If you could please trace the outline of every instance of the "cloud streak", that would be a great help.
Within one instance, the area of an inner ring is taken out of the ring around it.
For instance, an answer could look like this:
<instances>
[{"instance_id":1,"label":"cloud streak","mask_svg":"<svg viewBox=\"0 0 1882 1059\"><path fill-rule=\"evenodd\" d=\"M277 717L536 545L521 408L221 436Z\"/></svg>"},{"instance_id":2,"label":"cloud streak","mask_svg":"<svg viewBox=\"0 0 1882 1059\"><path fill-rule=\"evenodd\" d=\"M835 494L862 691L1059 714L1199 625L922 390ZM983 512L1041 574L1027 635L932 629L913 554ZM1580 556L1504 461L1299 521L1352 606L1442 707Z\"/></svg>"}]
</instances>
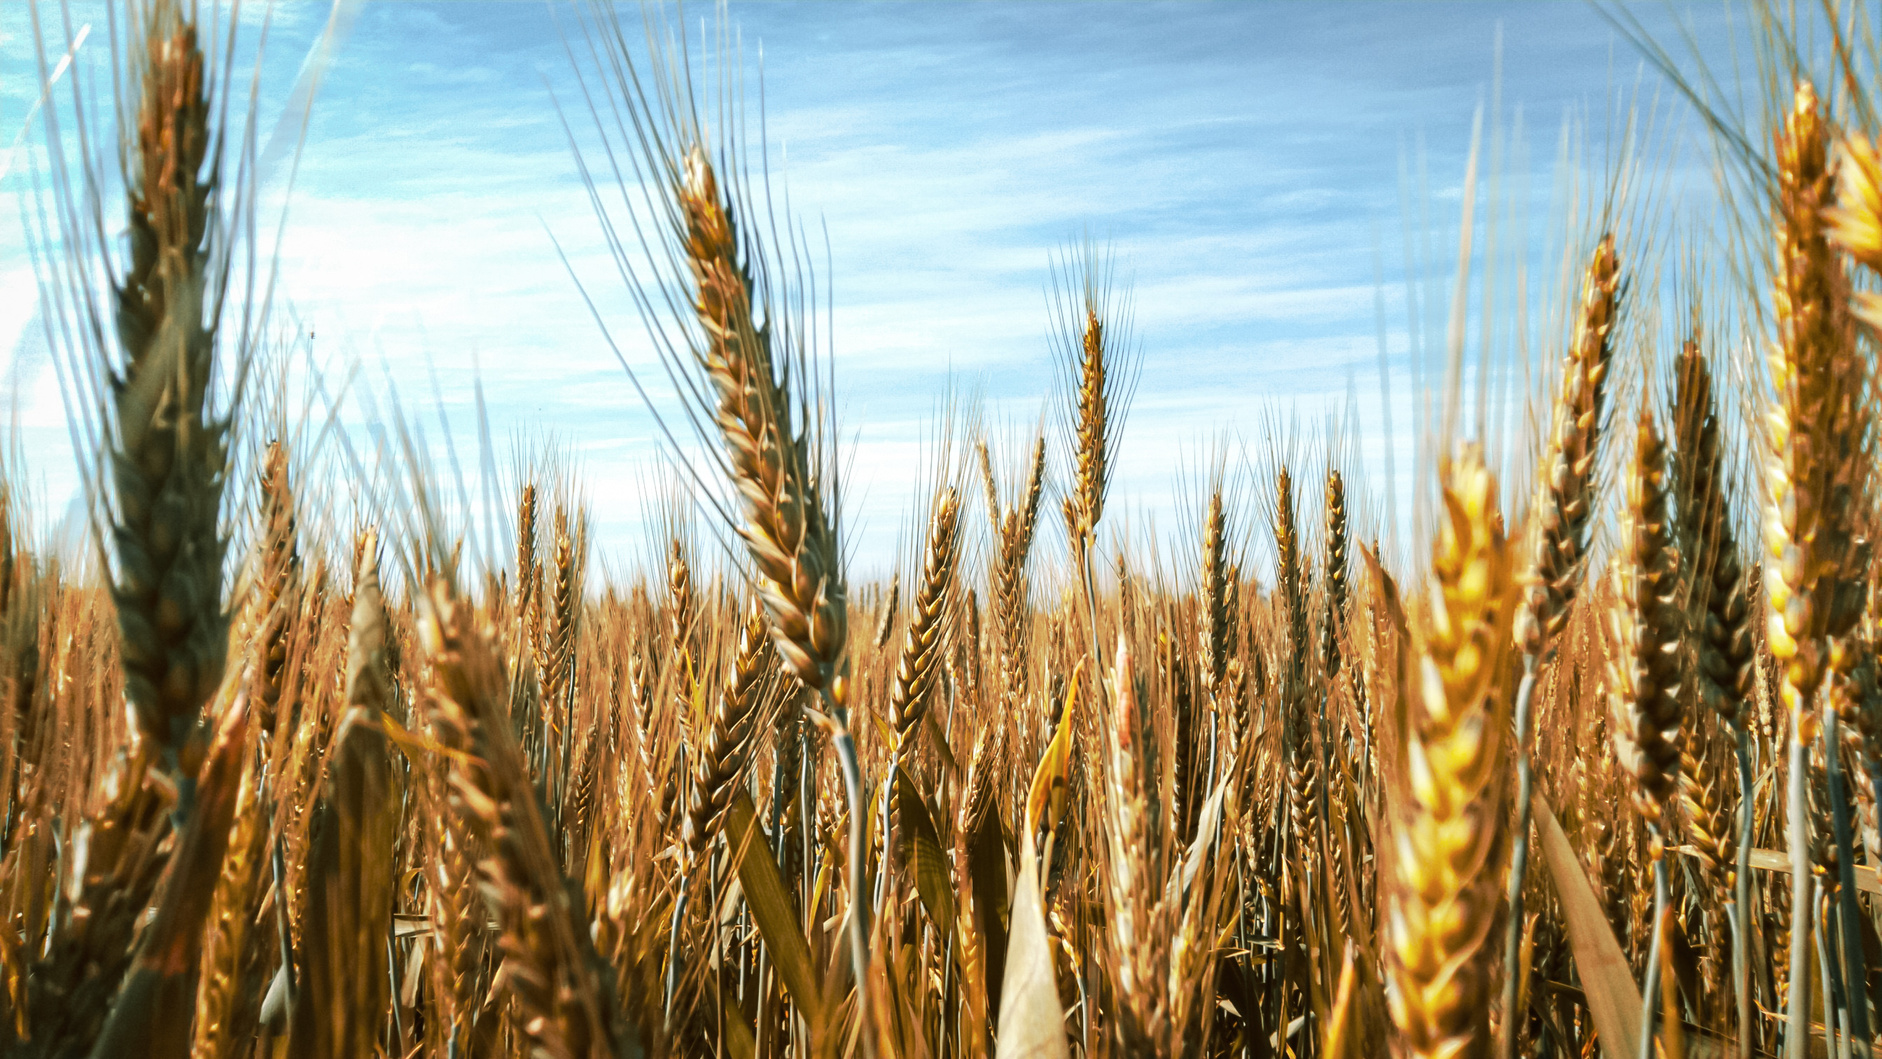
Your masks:
<instances>
[{"instance_id":1,"label":"cloud streak","mask_svg":"<svg viewBox=\"0 0 1882 1059\"><path fill-rule=\"evenodd\" d=\"M1374 253L1385 242L1389 342L1396 373L1407 371L1399 168L1410 144L1426 143L1438 262L1455 252L1456 201L1473 110L1488 97L1496 26L1504 27L1504 100L1541 115L1602 111L1616 89L1608 74L1613 37L1596 13L1575 5L817 5L732 4L750 72L761 66L771 171L828 262L843 429L855 445L852 524L868 531L851 549L864 575L894 561L914 487L911 461L949 389L983 394L991 423L1031 424L1052 395L1046 291L1052 252L1087 234L1112 243L1131 278L1146 372L1120 453L1119 504L1175 527L1176 467L1225 433L1259 444L1261 410L1297 402L1311 423L1329 409L1378 409ZM410 410L432 399L431 363L462 460L476 452L473 380L481 376L497 441L549 431L579 456L596 516L596 545L619 566L636 560L656 433L550 241L559 241L629 361L664 383L600 233L553 104L560 100L592 165L601 161L559 31L575 24L531 4L366 4L320 89L281 248L281 293L325 355L362 359L366 383L395 387ZM0 351L20 366L44 362L43 342L22 330L18 282L29 272L19 220L32 189L12 176L0 190ZM31 463L70 489L70 453L37 376L21 389ZM34 75L21 4L0 11L0 108L20 114ZM1413 438L1415 396L1408 378L1396 379L1392 438L1371 413L1355 426L1366 461ZM271 30L270 57L303 55L326 15L288 4ZM293 63L263 77L264 119L283 106Z\"/></svg>"}]
</instances>

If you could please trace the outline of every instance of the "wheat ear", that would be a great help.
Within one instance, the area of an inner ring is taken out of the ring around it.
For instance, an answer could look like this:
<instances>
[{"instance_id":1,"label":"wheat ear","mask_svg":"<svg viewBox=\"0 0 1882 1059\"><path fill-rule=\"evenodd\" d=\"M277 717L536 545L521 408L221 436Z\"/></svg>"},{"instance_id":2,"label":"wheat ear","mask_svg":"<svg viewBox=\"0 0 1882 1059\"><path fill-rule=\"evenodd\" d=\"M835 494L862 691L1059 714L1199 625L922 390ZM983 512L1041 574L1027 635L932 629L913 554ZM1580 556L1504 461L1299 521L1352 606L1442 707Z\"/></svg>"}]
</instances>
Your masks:
<instances>
[{"instance_id":1,"label":"wheat ear","mask_svg":"<svg viewBox=\"0 0 1882 1059\"><path fill-rule=\"evenodd\" d=\"M741 630L732 669L714 705L709 729L702 736L695 754L688 812L683 829L683 844L689 861L695 861L717 834L747 756L771 672L767 664L771 653L762 609L754 600Z\"/></svg>"},{"instance_id":2,"label":"wheat ear","mask_svg":"<svg viewBox=\"0 0 1882 1059\"><path fill-rule=\"evenodd\" d=\"M1008 508L1002 504L988 447L983 440L977 449L995 550L989 571L990 603L999 646L1004 710L1011 715L1029 694L1028 656L1031 634L1031 615L1026 568L1035 534L1045 475L1045 445L1043 434L1035 436L1024 493L1015 506Z\"/></svg>"},{"instance_id":3,"label":"wheat ear","mask_svg":"<svg viewBox=\"0 0 1882 1059\"><path fill-rule=\"evenodd\" d=\"M1383 933L1390 955L1386 961L1389 1009L1409 1056L1472 1059L1490 1054L1488 1019L1493 950L1490 939L1500 889L1510 736L1509 721L1514 680L1512 621L1516 597L1512 550L1504 536L1493 478L1472 446L1447 460L1440 471L1444 509L1432 561L1433 591L1414 623L1413 649L1419 673L1404 691L1411 701L1404 715L1408 785L1393 823L1395 843Z\"/></svg>"},{"instance_id":4,"label":"wheat ear","mask_svg":"<svg viewBox=\"0 0 1882 1059\"><path fill-rule=\"evenodd\" d=\"M426 714L435 737L449 753L450 803L490 853L476 868L490 913L497 921L502 959L497 985L514 999L520 1011L519 1026L535 1054L561 1059L618 1055L621 1035L609 969L595 953L578 891L558 870L540 802L511 733L505 680L488 631L476 627L471 609L456 598L447 582L436 580L421 601L419 631L433 674L426 695Z\"/></svg>"},{"instance_id":5,"label":"wheat ear","mask_svg":"<svg viewBox=\"0 0 1882 1059\"><path fill-rule=\"evenodd\" d=\"M117 325L124 360L109 371L109 465L115 493L113 537L118 559L115 592L127 696L144 736L152 740L183 793L178 812L187 815L195 767L185 750L197 739L198 717L222 679L228 639L222 589L223 542L218 525L225 479L228 421L210 418L205 403L215 370L215 341L209 273L213 239L222 235L212 222L215 188L208 76L195 27L173 0L161 0L147 9L136 73L142 84L129 193L130 266L118 286Z\"/></svg>"},{"instance_id":6,"label":"wheat ear","mask_svg":"<svg viewBox=\"0 0 1882 1059\"><path fill-rule=\"evenodd\" d=\"M1294 837L1304 844L1315 831L1314 809L1318 787L1306 685L1310 646L1308 627L1305 574L1290 472L1284 466L1277 474L1274 530L1277 553L1276 591L1284 639L1283 672L1281 678L1283 752L1287 770L1291 829Z\"/></svg>"},{"instance_id":7,"label":"wheat ear","mask_svg":"<svg viewBox=\"0 0 1882 1059\"><path fill-rule=\"evenodd\" d=\"M1516 967L1521 941L1533 781L1530 747L1531 707L1538 665L1551 653L1553 642L1566 626L1574 599L1583 581L1591 521L1597 502L1600 441L1605 428L1605 397L1613 350L1613 331L1621 306L1623 283L1613 235L1600 239L1583 271L1570 346L1565 357L1529 524L1529 567L1524 578L1524 598L1512 632L1523 655L1523 673L1515 704L1517 787L1516 825L1507 895L1509 909L1504 948L1505 966ZM1514 1059L1517 1034L1513 1032L1519 976L1506 976L1502 997L1507 1031L1501 1038L1501 1056Z\"/></svg>"},{"instance_id":8,"label":"wheat ear","mask_svg":"<svg viewBox=\"0 0 1882 1059\"><path fill-rule=\"evenodd\" d=\"M262 532L256 606L261 616L260 657L256 672L259 718L264 732L272 732L281 695L288 650L288 633L296 606L291 595L299 570L298 531L287 453L279 441L273 441L265 452L260 480L262 504Z\"/></svg>"},{"instance_id":9,"label":"wheat ear","mask_svg":"<svg viewBox=\"0 0 1882 1059\"><path fill-rule=\"evenodd\" d=\"M303 944L302 990L292 1011L288 1044L291 1059L369 1054L379 1039L379 1014L388 1004L387 950L397 879L395 852L401 799L383 723L392 705L391 673L387 663L388 619L377 574L377 534L369 529L360 536L346 664L345 707L327 758L323 788L310 823L305 882L307 904L301 920Z\"/></svg>"},{"instance_id":10,"label":"wheat ear","mask_svg":"<svg viewBox=\"0 0 1882 1059\"><path fill-rule=\"evenodd\" d=\"M1321 629L1320 654L1326 679L1331 682L1341 669L1340 639L1343 630L1348 589L1348 527L1343 476L1336 468L1328 471L1324 496L1326 531L1324 564L1325 614Z\"/></svg>"},{"instance_id":11,"label":"wheat ear","mask_svg":"<svg viewBox=\"0 0 1882 1059\"><path fill-rule=\"evenodd\" d=\"M1665 446L1650 408L1641 408L1628 490L1628 532L1621 555L1615 558L1616 599L1608 613L1614 649L1609 661L1610 724L1617 758L1633 782L1634 804L1647 830L1654 878L1653 932L1643 997L1657 997L1661 927L1668 899L1665 861L1666 808L1678 790L1681 755L1684 741L1680 672L1684 617L1680 604L1679 565L1669 513ZM1643 1004L1642 1057L1651 1058L1655 1002Z\"/></svg>"},{"instance_id":12,"label":"wheat ear","mask_svg":"<svg viewBox=\"0 0 1882 1059\"><path fill-rule=\"evenodd\" d=\"M847 647L847 597L832 503L836 483L814 472L810 443L792 421L808 414L789 390L790 375L774 356L769 327L761 327L754 313L754 284L743 255L746 250L729 203L703 147L694 142L681 161L675 194L683 255L691 275L693 307L705 339L693 350L713 392L711 413L744 517L738 528L752 565L756 587L769 615L773 640L785 665L805 687L823 696L819 722L828 727L844 780L849 809L849 940L860 1016L865 1008L868 923L863 881L865 848L862 781L848 722L847 683L837 673Z\"/></svg>"},{"instance_id":13,"label":"wheat ear","mask_svg":"<svg viewBox=\"0 0 1882 1059\"><path fill-rule=\"evenodd\" d=\"M1830 130L1812 86L1800 81L1784 126L1778 134L1774 210L1776 254L1772 275L1777 338L1769 359L1775 394L1768 416L1765 515L1765 589L1769 610L1766 644L1783 673L1782 696L1791 718L1788 828L1792 869L1792 930L1786 1047L1799 1055L1807 1034L1810 991L1806 953L1812 929L1809 869L1810 825L1806 784L1807 753L1818 727L1816 696L1831 662L1831 641L1842 634L1836 605L1867 473L1866 360L1856 349L1848 279L1831 248L1823 212L1831 203Z\"/></svg>"},{"instance_id":14,"label":"wheat ear","mask_svg":"<svg viewBox=\"0 0 1882 1059\"><path fill-rule=\"evenodd\" d=\"M1718 843L1715 851L1734 853L1729 899L1737 943L1733 948L1734 984L1738 1025L1749 1028L1752 1020L1748 944L1750 925L1750 856L1753 815L1751 747L1745 712L1752 694L1753 640L1752 581L1745 571L1731 517L1713 378L1700 334L1695 333L1684 345L1675 372L1674 416L1677 459L1673 481L1679 539L1685 551L1695 649L1694 671L1699 698L1731 733L1740 795L1736 838ZM1721 791L1705 790L1689 799L1701 814L1721 804ZM1750 1030L1740 1029L1740 1057L1748 1056Z\"/></svg>"},{"instance_id":15,"label":"wheat ear","mask_svg":"<svg viewBox=\"0 0 1882 1059\"><path fill-rule=\"evenodd\" d=\"M889 693L888 716L898 761L905 761L915 745L915 734L928 709L948 646L948 617L958 556L957 539L960 506L957 491L951 486L942 490L931 515L920 584Z\"/></svg>"}]
</instances>

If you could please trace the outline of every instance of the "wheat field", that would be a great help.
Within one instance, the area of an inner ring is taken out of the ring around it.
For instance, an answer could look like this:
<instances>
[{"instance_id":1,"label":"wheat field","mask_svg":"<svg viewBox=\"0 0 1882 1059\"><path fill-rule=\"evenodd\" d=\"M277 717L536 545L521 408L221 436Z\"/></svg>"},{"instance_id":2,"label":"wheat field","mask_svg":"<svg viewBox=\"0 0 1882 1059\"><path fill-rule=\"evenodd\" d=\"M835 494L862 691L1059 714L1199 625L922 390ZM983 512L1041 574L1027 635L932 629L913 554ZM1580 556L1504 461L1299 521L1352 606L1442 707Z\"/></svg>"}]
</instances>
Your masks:
<instances>
[{"instance_id":1,"label":"wheat field","mask_svg":"<svg viewBox=\"0 0 1882 1059\"><path fill-rule=\"evenodd\" d=\"M641 568L600 569L580 482L556 458L518 459L504 515L516 554L488 563L465 555L466 517L418 441L380 455L383 505L336 517L323 499L362 485L305 450L267 340L267 286L243 281L259 209L232 35L184 0L139 0L118 13L111 104L85 120L124 172L114 200L90 161L56 158L46 180L41 278L85 474L86 543L60 548L35 531L15 456L0 488L0 1052L30 1057L1147 1056L1300 1057L1867 1056L1882 1025L1882 570L1873 551L1882 274L1882 145L1867 11L1828 7L1828 59L1808 63L1792 15L1760 7L1762 124L1707 110L1743 217L1688 305L1661 305L1654 228L1611 199L1571 233L1561 326L1517 440L1469 430L1462 365L1430 418L1415 526L1382 525L1347 447L1276 441L1248 473L1204 469L1187 533L1169 550L1130 546L1113 482L1138 369L1129 292L1101 247L1063 253L1048 313L1060 378L1055 425L1007 437L951 404L936 429L900 575L851 584L830 353L795 221L780 212L728 84L695 84L691 48L661 21L584 8L569 37L608 156L583 158L640 318L680 396L664 413L676 474Z\"/></svg>"}]
</instances>

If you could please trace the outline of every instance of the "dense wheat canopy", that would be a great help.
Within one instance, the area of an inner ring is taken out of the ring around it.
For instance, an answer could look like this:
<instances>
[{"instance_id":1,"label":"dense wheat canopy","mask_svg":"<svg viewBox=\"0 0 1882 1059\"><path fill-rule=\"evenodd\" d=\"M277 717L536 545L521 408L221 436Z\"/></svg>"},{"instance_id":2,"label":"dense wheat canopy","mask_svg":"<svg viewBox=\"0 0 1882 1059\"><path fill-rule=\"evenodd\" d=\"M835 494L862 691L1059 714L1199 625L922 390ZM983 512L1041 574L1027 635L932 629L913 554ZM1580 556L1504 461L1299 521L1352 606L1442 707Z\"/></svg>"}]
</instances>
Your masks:
<instances>
[{"instance_id":1,"label":"dense wheat canopy","mask_svg":"<svg viewBox=\"0 0 1882 1059\"><path fill-rule=\"evenodd\" d=\"M0 458L0 1055L60 1057L1094 1057L1871 1056L1882 998L1882 569L1875 542L1882 197L1870 10L1831 6L1820 19L1758 6L1742 29L1755 72L1727 81L1703 34L1657 38L1626 8L1604 12L1680 97L1616 114L1607 154L1591 161L1570 122L1546 279L1515 215L1519 121L1480 109L1464 163L1458 255L1443 273L1408 220L1409 374L1381 351L1380 408L1416 411L1400 430L1359 416L1351 393L1321 425L1248 378L1228 380L1237 432L1163 474L1181 515L1166 535L1138 503L1137 425L1158 394L1171 287L1090 218L1042 254L1033 412L938 386L933 421L897 470L914 500L899 527L856 518L848 351L831 292L834 236L796 209L786 167L735 18L666 8L556 7L568 90L551 97L602 253L547 225L594 348L615 354L652 460L639 536L612 540L596 499L628 489L551 434L527 433L500 468L479 394L477 460L460 459L438 386L436 419L313 362L274 326L279 159L259 115L272 56L245 76L254 16L190 0L138 0L107 12L109 70L59 62L83 29L33 9L46 109L27 235L83 489L64 531L47 534L30 485L37 450ZM344 2L298 75L308 100L343 29ZM1681 202L1692 151L1717 169L1713 200Z\"/></svg>"}]
</instances>

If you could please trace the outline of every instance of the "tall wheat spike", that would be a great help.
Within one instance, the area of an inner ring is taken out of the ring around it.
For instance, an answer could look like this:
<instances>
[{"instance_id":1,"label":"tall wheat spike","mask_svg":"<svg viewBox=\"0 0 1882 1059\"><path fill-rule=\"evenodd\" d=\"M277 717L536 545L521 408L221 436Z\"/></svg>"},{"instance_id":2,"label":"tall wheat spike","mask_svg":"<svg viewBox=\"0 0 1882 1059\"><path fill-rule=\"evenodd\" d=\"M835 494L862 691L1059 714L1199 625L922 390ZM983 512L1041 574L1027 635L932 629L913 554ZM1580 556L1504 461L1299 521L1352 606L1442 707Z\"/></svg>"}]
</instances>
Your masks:
<instances>
[{"instance_id":1,"label":"tall wheat spike","mask_svg":"<svg viewBox=\"0 0 1882 1059\"><path fill-rule=\"evenodd\" d=\"M753 601L741 630L733 665L712 710L709 728L703 733L695 754L688 812L683 831L684 847L689 859L696 859L718 834L737 779L743 769L771 677L767 663L771 657L763 612Z\"/></svg>"},{"instance_id":2,"label":"tall wheat spike","mask_svg":"<svg viewBox=\"0 0 1882 1059\"><path fill-rule=\"evenodd\" d=\"M1746 573L1733 527L1723 461L1723 446L1709 359L1697 329L1684 345L1675 372L1674 416L1677 455L1673 480L1675 508L1690 594L1688 606L1695 648L1694 676L1700 701L1725 725L1732 738L1740 796L1736 835L1728 841L1713 828L1714 855L1733 852L1732 869L1726 872L1737 938L1750 938L1750 854L1753 824L1752 761L1747 712L1753 694L1754 618L1751 602L1752 581ZM1741 942L1734 948L1734 980L1741 1058L1751 1046L1751 996L1747 946ZM1692 793L1693 820L1700 820L1725 802L1723 791L1713 788Z\"/></svg>"},{"instance_id":3,"label":"tall wheat spike","mask_svg":"<svg viewBox=\"0 0 1882 1059\"><path fill-rule=\"evenodd\" d=\"M292 1014L287 1052L290 1057L337 1057L369 1054L378 1042L378 1019L366 1017L387 1007L387 951L396 876L393 858L399 811L398 781L384 727L393 699L387 659L388 619L379 585L376 532L368 529L361 538L346 662L345 708L329 755L321 798L311 819L307 877L308 911L303 917L303 987Z\"/></svg>"},{"instance_id":4,"label":"tall wheat spike","mask_svg":"<svg viewBox=\"0 0 1882 1059\"><path fill-rule=\"evenodd\" d=\"M1504 945L1505 966L1515 966L1519 953L1529 841L1533 768L1530 756L1531 705L1538 668L1566 626L1584 577L1591 522L1599 497L1600 442L1606 426L1605 397L1613 351L1613 334L1624 292L1620 264L1612 233L1598 241L1582 274L1569 348L1566 353L1528 525L1528 568L1524 577L1524 598L1514 629L1524 669L1515 704L1517 784L1517 823L1506 896L1510 910ZM1503 1011L1514 1012L1518 982L1512 975L1503 984ZM1514 1059L1517 1034L1503 1034L1501 1055Z\"/></svg>"},{"instance_id":5,"label":"tall wheat spike","mask_svg":"<svg viewBox=\"0 0 1882 1059\"><path fill-rule=\"evenodd\" d=\"M1433 552L1431 593L1413 622L1413 666L1403 691L1412 700L1405 715L1406 788L1393 825L1394 846L1384 925L1389 1008L1408 1055L1462 1059L1490 1054L1488 1019L1494 952L1490 937L1502 882L1506 772L1510 752L1509 721L1516 674L1511 633L1517 596L1512 551L1502 529L1494 480L1476 449L1468 446L1447 460L1440 473L1444 510Z\"/></svg>"},{"instance_id":6,"label":"tall wheat spike","mask_svg":"<svg viewBox=\"0 0 1882 1059\"><path fill-rule=\"evenodd\" d=\"M118 558L116 599L127 695L144 736L152 740L187 794L196 766L183 755L196 734L199 714L220 683L228 644L222 585L224 542L218 529L227 462L229 422L210 417L206 403L216 367L215 292L209 272L214 239L224 235L213 221L216 171L212 154L211 87L195 26L174 0L152 3L143 15L131 74L142 86L128 186L130 264L118 284L117 330L123 359L109 371L111 412L106 436L114 499L112 537Z\"/></svg>"},{"instance_id":7,"label":"tall wheat spike","mask_svg":"<svg viewBox=\"0 0 1882 1059\"><path fill-rule=\"evenodd\" d=\"M1831 639L1848 631L1836 602L1866 486L1866 360L1856 351L1848 278L1830 246L1823 212L1831 204L1830 129L1811 84L1799 82L1791 110L1776 143L1774 302L1778 338L1769 358L1774 390L1766 429L1765 590L1770 609L1765 643L1783 672L1782 697L1790 716L1789 842L1793 874L1787 1048L1797 1055L1807 1035L1810 993L1807 957L1811 906L1809 871L1810 828L1806 784L1808 748L1819 726L1816 696L1831 662Z\"/></svg>"},{"instance_id":8,"label":"tall wheat spike","mask_svg":"<svg viewBox=\"0 0 1882 1059\"><path fill-rule=\"evenodd\" d=\"M847 591L833 508L838 484L815 465L811 443L797 425L811 414L790 389L791 375L772 347L772 330L757 316L748 258L759 249L739 232L730 202L702 145L695 141L679 156L662 160L672 173L680 247L690 275L692 306L705 338L692 350L713 394L710 411L743 515L737 529L752 565L755 585L769 615L773 641L784 663L805 688L822 696L824 709L817 715L830 731L850 806L849 883L850 958L860 981L868 962L867 904L863 901L864 852L862 780L848 723L847 684L837 671L848 644Z\"/></svg>"},{"instance_id":9,"label":"tall wheat spike","mask_svg":"<svg viewBox=\"0 0 1882 1059\"><path fill-rule=\"evenodd\" d=\"M1011 713L1026 699L1029 692L1028 660L1031 636L1028 564L1037 525L1037 516L1044 487L1045 463L1044 436L1036 435L1023 494L1012 508L1003 505L987 444L983 441L977 447L995 553L989 569L989 596L998 645L1004 707Z\"/></svg>"},{"instance_id":10,"label":"tall wheat spike","mask_svg":"<svg viewBox=\"0 0 1882 1059\"><path fill-rule=\"evenodd\" d=\"M1643 406L1639 415L1633 463L1628 481L1628 535L1622 554L1615 558L1616 599L1609 611L1612 642L1609 688L1616 755L1633 782L1635 808L1647 828L1654 881L1653 935L1643 998L1656 998L1660 968L1661 934L1668 901L1667 869L1664 863L1667 807L1678 791L1681 756L1684 745L1681 657L1684 635L1679 563L1668 506L1666 449L1650 407ZM1642 1054L1651 1058L1655 1002L1643 1003Z\"/></svg>"},{"instance_id":11,"label":"tall wheat spike","mask_svg":"<svg viewBox=\"0 0 1882 1059\"><path fill-rule=\"evenodd\" d=\"M931 514L920 583L891 686L887 715L898 759L906 758L913 750L916 731L929 708L941 670L941 660L949 650L949 616L958 556L957 535L960 505L957 491L951 486L943 489Z\"/></svg>"},{"instance_id":12,"label":"tall wheat spike","mask_svg":"<svg viewBox=\"0 0 1882 1059\"><path fill-rule=\"evenodd\" d=\"M490 852L477 866L486 904L497 923L502 960L497 985L511 996L522 1014L518 1025L538 1054L558 1059L620 1055L622 1029L609 971L594 951L590 933L578 920L582 904L574 886L560 874L543 820L542 809L510 731L502 666L491 648L489 631L478 628L472 608L456 598L447 581L430 585L420 615L420 635L434 674L426 693L426 715L440 743L450 751L450 785L452 808L467 822Z\"/></svg>"},{"instance_id":13,"label":"tall wheat spike","mask_svg":"<svg viewBox=\"0 0 1882 1059\"><path fill-rule=\"evenodd\" d=\"M257 606L262 616L261 649L264 654L257 672L259 717L264 731L273 731L286 661L288 628L296 607L290 595L301 564L297 544L297 521L289 473L288 453L278 440L269 443L264 456L261 477L263 521Z\"/></svg>"}]
</instances>

